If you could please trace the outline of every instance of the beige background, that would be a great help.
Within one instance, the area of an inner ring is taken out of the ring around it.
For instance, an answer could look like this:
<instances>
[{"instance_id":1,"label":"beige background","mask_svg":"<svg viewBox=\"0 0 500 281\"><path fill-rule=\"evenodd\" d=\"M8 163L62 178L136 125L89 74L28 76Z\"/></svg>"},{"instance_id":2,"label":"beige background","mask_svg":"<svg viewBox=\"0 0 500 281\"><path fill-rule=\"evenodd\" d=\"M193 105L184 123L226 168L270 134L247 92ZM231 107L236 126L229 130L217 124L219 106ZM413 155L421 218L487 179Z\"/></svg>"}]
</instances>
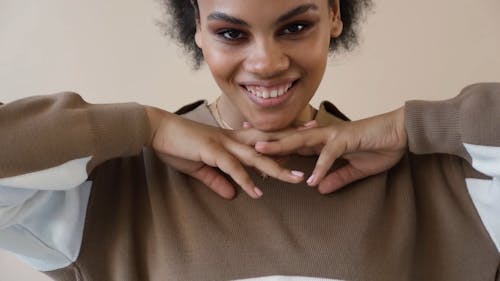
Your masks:
<instances>
[{"instance_id":1,"label":"beige background","mask_svg":"<svg viewBox=\"0 0 500 281\"><path fill-rule=\"evenodd\" d=\"M136 101L173 110L186 103L202 98L211 100L219 93L206 68L196 72L192 72L181 51L168 41L155 24L155 20L162 18L158 3L152 0L109 0L105 1L47 0L0 0L0 101L6 102L30 95L72 90L80 93L90 102ZM409 99L441 99L454 96L464 86L471 82L500 80L500 18L500 0L423 0L419 1L399 0L380 0L364 25L361 45L352 53L338 55L332 59L324 81L313 102L317 104L319 100L330 99L352 118L356 119L394 109ZM27 280L49 280L28 269L13 258L0 251L0 281Z\"/></svg>"}]
</instances>

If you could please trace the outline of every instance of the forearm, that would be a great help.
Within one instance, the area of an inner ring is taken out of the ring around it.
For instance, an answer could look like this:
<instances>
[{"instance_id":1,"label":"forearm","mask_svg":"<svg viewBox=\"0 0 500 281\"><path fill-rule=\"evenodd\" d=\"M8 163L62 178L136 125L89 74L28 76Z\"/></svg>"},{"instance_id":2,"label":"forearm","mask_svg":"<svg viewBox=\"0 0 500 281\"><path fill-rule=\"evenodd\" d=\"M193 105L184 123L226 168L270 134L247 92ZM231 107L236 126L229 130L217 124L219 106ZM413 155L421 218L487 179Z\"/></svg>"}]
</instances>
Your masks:
<instances>
[{"instance_id":1,"label":"forearm","mask_svg":"<svg viewBox=\"0 0 500 281\"><path fill-rule=\"evenodd\" d=\"M2 137L0 141L0 179L4 179L53 168L73 160L82 159L88 159L88 163L85 168L88 174L97 165L109 159L139 153L142 147L147 144L150 139L151 131L146 112L143 106L131 103L127 104L110 104L96 105L87 103L78 95L74 93L62 93L53 95L31 97L0 106L0 130Z\"/></svg>"},{"instance_id":2,"label":"forearm","mask_svg":"<svg viewBox=\"0 0 500 281\"><path fill-rule=\"evenodd\" d=\"M455 98L443 101L410 101L406 103L405 125L409 138L410 151L418 154L437 153L454 154L470 161L470 156L466 148L467 144L494 147L500 147L500 83L486 83L472 85L466 88Z\"/></svg>"},{"instance_id":3,"label":"forearm","mask_svg":"<svg viewBox=\"0 0 500 281\"><path fill-rule=\"evenodd\" d=\"M175 120L177 116L174 114L153 106L144 106L146 113L149 126L150 130L149 131L149 137L147 143L148 146L152 145L155 136L158 129L162 123L163 122L171 122Z\"/></svg>"}]
</instances>

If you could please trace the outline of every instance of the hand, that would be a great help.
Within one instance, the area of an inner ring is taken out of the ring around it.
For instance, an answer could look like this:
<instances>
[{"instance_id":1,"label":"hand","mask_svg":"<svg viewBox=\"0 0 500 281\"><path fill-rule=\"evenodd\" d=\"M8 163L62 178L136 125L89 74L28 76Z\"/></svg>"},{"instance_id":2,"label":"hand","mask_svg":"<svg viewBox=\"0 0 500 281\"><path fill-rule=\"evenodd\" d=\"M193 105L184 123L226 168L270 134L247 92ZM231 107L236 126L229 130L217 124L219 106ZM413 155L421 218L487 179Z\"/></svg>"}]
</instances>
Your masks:
<instances>
[{"instance_id":1,"label":"hand","mask_svg":"<svg viewBox=\"0 0 500 281\"><path fill-rule=\"evenodd\" d=\"M324 194L332 192L352 182L387 170L394 166L401 159L407 148L407 136L404 124L404 107L395 111L358 121L342 123L328 126L297 131L291 135L284 135L278 134L273 137L275 141L264 141L256 142L255 147L256 151L266 154L284 154L295 153L309 155L319 155L314 171L307 181L310 186L315 186L319 184L318 190ZM333 163L340 156L349 162L344 166L326 175Z\"/></svg>"},{"instance_id":2,"label":"hand","mask_svg":"<svg viewBox=\"0 0 500 281\"><path fill-rule=\"evenodd\" d=\"M151 123L151 145L161 160L175 168L199 180L225 199L230 199L234 197L235 191L232 185L215 167L229 175L249 195L253 198L258 198L262 196L262 192L252 181L242 164L254 167L277 179L292 183L297 183L303 180L303 173L296 171L290 171L281 167L273 160L256 152L252 146L260 139L257 131L252 129L231 131L205 125L185 119L157 108L147 107L148 116Z\"/></svg>"}]
</instances>

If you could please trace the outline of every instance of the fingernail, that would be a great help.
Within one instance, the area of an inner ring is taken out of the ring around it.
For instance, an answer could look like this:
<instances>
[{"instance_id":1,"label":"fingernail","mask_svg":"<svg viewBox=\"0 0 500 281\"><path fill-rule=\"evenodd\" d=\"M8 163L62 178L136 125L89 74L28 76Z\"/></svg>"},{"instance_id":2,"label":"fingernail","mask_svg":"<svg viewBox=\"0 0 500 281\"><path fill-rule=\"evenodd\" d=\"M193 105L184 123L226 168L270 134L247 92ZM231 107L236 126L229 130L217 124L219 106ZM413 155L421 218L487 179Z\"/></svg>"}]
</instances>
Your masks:
<instances>
[{"instance_id":1,"label":"fingernail","mask_svg":"<svg viewBox=\"0 0 500 281\"><path fill-rule=\"evenodd\" d=\"M307 182L309 185L313 185L314 182L316 178L314 174L312 175L308 178Z\"/></svg>"},{"instance_id":2,"label":"fingernail","mask_svg":"<svg viewBox=\"0 0 500 281\"><path fill-rule=\"evenodd\" d=\"M315 125L316 124L316 120L311 120L313 121L310 121L304 124L303 126L306 127L310 127Z\"/></svg>"},{"instance_id":3,"label":"fingernail","mask_svg":"<svg viewBox=\"0 0 500 281\"><path fill-rule=\"evenodd\" d=\"M297 177L301 177L301 179L304 175L304 173L300 171L297 171L293 170L292 169L291 174Z\"/></svg>"},{"instance_id":4,"label":"fingernail","mask_svg":"<svg viewBox=\"0 0 500 281\"><path fill-rule=\"evenodd\" d=\"M251 124L250 123L245 121L244 123L243 121L243 128L247 129L250 128L251 128Z\"/></svg>"},{"instance_id":5,"label":"fingernail","mask_svg":"<svg viewBox=\"0 0 500 281\"><path fill-rule=\"evenodd\" d=\"M262 197L263 193L257 186L256 188L255 186L254 191L258 197L258 198Z\"/></svg>"},{"instance_id":6,"label":"fingernail","mask_svg":"<svg viewBox=\"0 0 500 281\"><path fill-rule=\"evenodd\" d=\"M256 150L257 149L262 148L262 146L263 146L267 143L263 141L257 141L254 146Z\"/></svg>"}]
</instances>

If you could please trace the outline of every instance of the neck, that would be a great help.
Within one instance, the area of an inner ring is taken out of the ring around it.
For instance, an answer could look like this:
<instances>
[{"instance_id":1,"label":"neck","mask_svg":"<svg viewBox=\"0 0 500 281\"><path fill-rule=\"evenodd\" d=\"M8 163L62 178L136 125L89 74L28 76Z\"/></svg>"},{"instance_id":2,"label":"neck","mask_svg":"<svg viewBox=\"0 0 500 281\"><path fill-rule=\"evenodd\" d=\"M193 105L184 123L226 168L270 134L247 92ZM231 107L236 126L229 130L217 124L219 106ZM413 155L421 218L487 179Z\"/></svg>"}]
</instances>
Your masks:
<instances>
[{"instance_id":1,"label":"neck","mask_svg":"<svg viewBox=\"0 0 500 281\"><path fill-rule=\"evenodd\" d=\"M243 124L246 120L245 118L233 103L229 99L226 95L220 95L215 101L210 104L210 108L215 118L221 120L217 120L217 121L221 127L228 129L239 129L243 128ZM314 119L316 111L311 105L307 105L301 112L297 117L293 123L293 125L298 126L306 123Z\"/></svg>"},{"instance_id":2,"label":"neck","mask_svg":"<svg viewBox=\"0 0 500 281\"><path fill-rule=\"evenodd\" d=\"M216 102L219 102L217 107L219 111L220 118L229 125L232 129L241 129L243 126L243 122L247 120L245 118L241 113L233 104L226 95L222 95L217 98Z\"/></svg>"}]
</instances>

